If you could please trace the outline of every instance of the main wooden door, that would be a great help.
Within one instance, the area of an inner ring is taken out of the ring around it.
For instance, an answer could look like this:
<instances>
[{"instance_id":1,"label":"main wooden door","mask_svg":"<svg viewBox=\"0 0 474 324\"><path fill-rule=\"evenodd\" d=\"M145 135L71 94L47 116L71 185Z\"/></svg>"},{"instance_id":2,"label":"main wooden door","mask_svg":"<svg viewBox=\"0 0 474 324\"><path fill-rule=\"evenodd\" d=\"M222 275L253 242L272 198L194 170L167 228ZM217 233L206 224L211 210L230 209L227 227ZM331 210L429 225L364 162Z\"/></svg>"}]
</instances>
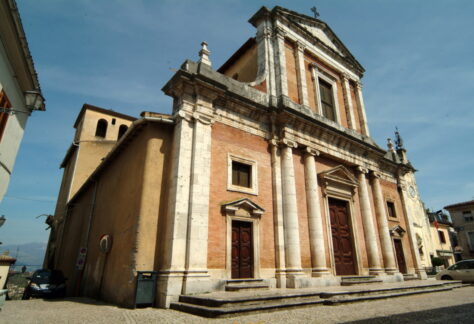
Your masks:
<instances>
[{"instance_id":1,"label":"main wooden door","mask_svg":"<svg viewBox=\"0 0 474 324\"><path fill-rule=\"evenodd\" d=\"M232 268L232 279L245 278L253 278L253 261L252 222L232 221L232 260L231 264Z\"/></svg>"},{"instance_id":2,"label":"main wooden door","mask_svg":"<svg viewBox=\"0 0 474 324\"><path fill-rule=\"evenodd\" d=\"M334 257L337 275L355 275L356 273L355 268L353 247L349 222L347 202L330 198L329 201L329 206L333 243Z\"/></svg>"},{"instance_id":3,"label":"main wooden door","mask_svg":"<svg viewBox=\"0 0 474 324\"><path fill-rule=\"evenodd\" d=\"M407 269L403 251L402 242L402 241L398 239L394 239L394 241L396 256L399 270L402 274L406 274L407 273Z\"/></svg>"}]
</instances>

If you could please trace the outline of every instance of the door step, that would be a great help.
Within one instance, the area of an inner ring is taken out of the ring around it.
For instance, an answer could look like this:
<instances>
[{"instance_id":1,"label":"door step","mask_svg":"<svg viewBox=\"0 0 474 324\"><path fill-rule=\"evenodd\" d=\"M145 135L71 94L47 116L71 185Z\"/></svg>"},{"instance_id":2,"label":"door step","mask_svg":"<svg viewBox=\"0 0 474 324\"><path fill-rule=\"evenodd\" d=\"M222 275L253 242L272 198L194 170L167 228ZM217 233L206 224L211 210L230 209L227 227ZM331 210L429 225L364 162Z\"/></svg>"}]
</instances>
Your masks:
<instances>
[{"instance_id":1,"label":"door step","mask_svg":"<svg viewBox=\"0 0 474 324\"><path fill-rule=\"evenodd\" d=\"M375 276L343 276L345 277L341 277L341 286L349 286L363 284L380 283L383 281Z\"/></svg>"},{"instance_id":2,"label":"door step","mask_svg":"<svg viewBox=\"0 0 474 324\"><path fill-rule=\"evenodd\" d=\"M269 289L269 284L264 281L263 279L232 279L226 281L225 290L226 291L245 291L260 290Z\"/></svg>"},{"instance_id":3,"label":"door step","mask_svg":"<svg viewBox=\"0 0 474 324\"><path fill-rule=\"evenodd\" d=\"M414 274L403 274L404 281L414 280L418 280L418 277Z\"/></svg>"}]
</instances>

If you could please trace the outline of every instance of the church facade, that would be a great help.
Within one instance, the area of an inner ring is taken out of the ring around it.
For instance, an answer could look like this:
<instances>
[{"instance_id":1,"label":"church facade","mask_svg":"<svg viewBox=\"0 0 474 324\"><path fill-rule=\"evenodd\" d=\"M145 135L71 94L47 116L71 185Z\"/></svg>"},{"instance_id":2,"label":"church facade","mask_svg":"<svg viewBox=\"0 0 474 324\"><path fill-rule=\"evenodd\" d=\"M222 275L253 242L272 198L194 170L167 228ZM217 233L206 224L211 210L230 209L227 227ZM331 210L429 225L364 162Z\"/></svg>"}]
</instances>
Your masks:
<instances>
[{"instance_id":1,"label":"church facade","mask_svg":"<svg viewBox=\"0 0 474 324\"><path fill-rule=\"evenodd\" d=\"M45 265L63 270L68 278L68 294L92 296L126 306L134 304L137 271L157 271L156 306L167 307L181 295L223 290L229 280L256 278L275 288L295 288L337 285L344 276L374 276L386 282L403 281L405 275L426 279L417 242L414 219L424 213L415 182L414 172L400 138L385 151L370 138L361 85L364 69L325 22L278 7L271 9L263 7L248 21L256 28L256 36L251 38L218 70L213 69L208 45L203 42L199 62L186 60L162 90L174 99L170 115L145 112L137 119L85 104L75 124L76 138L62 165L65 171L55 216L49 220L52 228ZM122 123L125 127L120 135L115 128Z\"/></svg>"}]
</instances>

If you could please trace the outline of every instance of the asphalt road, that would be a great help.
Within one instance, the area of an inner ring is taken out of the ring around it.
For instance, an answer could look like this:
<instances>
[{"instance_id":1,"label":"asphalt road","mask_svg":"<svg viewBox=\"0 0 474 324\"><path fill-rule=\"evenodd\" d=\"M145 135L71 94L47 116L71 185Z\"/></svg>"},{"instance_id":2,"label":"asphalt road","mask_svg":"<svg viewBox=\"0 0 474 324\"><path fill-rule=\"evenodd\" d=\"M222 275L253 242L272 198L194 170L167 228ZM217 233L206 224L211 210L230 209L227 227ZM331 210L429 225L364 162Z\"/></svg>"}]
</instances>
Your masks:
<instances>
[{"instance_id":1,"label":"asphalt road","mask_svg":"<svg viewBox=\"0 0 474 324\"><path fill-rule=\"evenodd\" d=\"M230 318L218 319L207 319L171 310L149 308L133 310L120 308L85 298L73 298L62 300L49 301L45 300L7 301L0 314L0 323L132 323L184 323L188 324L203 323L251 324L280 323L377 323L474 323L474 285L450 291L425 294L381 300L334 306L317 306L266 313L252 314Z\"/></svg>"}]
</instances>

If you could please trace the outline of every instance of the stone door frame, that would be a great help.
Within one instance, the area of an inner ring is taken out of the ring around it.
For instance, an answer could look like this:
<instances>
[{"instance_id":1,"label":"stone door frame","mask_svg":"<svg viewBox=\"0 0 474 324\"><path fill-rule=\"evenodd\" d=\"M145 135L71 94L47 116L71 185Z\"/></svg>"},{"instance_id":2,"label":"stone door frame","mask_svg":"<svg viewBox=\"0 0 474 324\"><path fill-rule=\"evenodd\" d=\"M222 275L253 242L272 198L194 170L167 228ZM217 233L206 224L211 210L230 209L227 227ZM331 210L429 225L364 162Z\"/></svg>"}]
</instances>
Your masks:
<instances>
[{"instance_id":1,"label":"stone door frame","mask_svg":"<svg viewBox=\"0 0 474 324\"><path fill-rule=\"evenodd\" d=\"M224 204L222 206L223 213L226 218L226 266L225 273L227 279L232 279L232 221L248 222L252 224L253 263L253 278L261 278L260 269L260 219L264 211L265 210L247 198L244 198Z\"/></svg>"}]
</instances>

